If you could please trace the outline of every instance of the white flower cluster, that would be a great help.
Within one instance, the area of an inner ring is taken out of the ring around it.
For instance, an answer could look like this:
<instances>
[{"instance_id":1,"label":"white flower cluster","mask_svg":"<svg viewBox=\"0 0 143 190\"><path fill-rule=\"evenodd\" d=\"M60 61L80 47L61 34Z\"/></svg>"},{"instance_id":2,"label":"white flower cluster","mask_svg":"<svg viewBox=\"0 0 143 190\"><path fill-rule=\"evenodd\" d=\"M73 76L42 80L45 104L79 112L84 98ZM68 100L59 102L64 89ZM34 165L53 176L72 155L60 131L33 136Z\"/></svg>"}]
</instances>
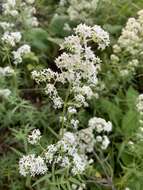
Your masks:
<instances>
[{"instance_id":1,"label":"white flower cluster","mask_svg":"<svg viewBox=\"0 0 143 190\"><path fill-rule=\"evenodd\" d=\"M141 114L139 115L143 115L143 94L140 94L137 99L136 107L138 112Z\"/></svg>"},{"instance_id":2,"label":"white flower cluster","mask_svg":"<svg viewBox=\"0 0 143 190\"><path fill-rule=\"evenodd\" d=\"M98 95L95 91L95 87L97 87L98 83L98 78L97 76L100 69L100 62L101 62L100 58L96 56L94 52L88 44L89 40L93 42L97 45L98 49L104 50L109 44L109 37L108 33L104 31L101 27L96 25L92 27L88 26L84 24L79 24L75 30L75 35L70 36L65 38L65 41L61 45L61 49L64 49L68 52L65 52L56 59L55 62L57 66L61 72L54 72L50 69L45 69L41 71L33 71L32 76L38 83L42 82L46 82L46 93L50 96L54 103L54 107L58 108L62 108L63 101L61 97L59 97L58 92L56 88L56 84L59 83L66 84L67 82L70 86L69 92L73 97L73 104L75 107L88 106L88 104L86 100L91 99L92 96L98 97Z\"/></svg>"},{"instance_id":3,"label":"white flower cluster","mask_svg":"<svg viewBox=\"0 0 143 190\"><path fill-rule=\"evenodd\" d=\"M10 29L8 28L13 28L14 26L14 24L13 23L9 23L4 21L5 22L0 22L0 27L5 31Z\"/></svg>"},{"instance_id":4,"label":"white flower cluster","mask_svg":"<svg viewBox=\"0 0 143 190\"><path fill-rule=\"evenodd\" d=\"M11 92L9 89L0 89L0 97L5 98L6 99L10 96Z\"/></svg>"},{"instance_id":5,"label":"white flower cluster","mask_svg":"<svg viewBox=\"0 0 143 190\"><path fill-rule=\"evenodd\" d=\"M43 174L48 170L50 171L51 170L53 165L58 168L66 168L70 169L72 175L82 174L90 163L94 162L88 156L89 152L90 154L94 151L96 143L100 143L102 149L105 150L108 146L110 142L109 139L105 133L109 133L112 129L112 125L109 121L107 122L103 119L94 117L89 120L89 127L85 129L82 129L73 133L65 130L65 131L62 138L55 144L48 145L44 152L42 147L42 157L38 156L36 159L35 155L30 155L24 156L20 159L19 164L19 170L21 175L25 176L29 174L32 176ZM39 130L35 128L32 132L28 137L28 139L29 143L33 144L37 144L41 138L41 134ZM75 114L75 109L74 112Z\"/></svg>"},{"instance_id":6,"label":"white flower cluster","mask_svg":"<svg viewBox=\"0 0 143 190\"><path fill-rule=\"evenodd\" d=\"M65 133L62 139L55 144L49 145L45 153L46 162L50 165L52 162L54 165L58 165L64 168L69 168L71 169L71 173L74 175L83 173L87 165L87 159L85 155L80 153L80 151L78 148L77 139L75 134L70 132L65 132Z\"/></svg>"},{"instance_id":7,"label":"white flower cluster","mask_svg":"<svg viewBox=\"0 0 143 190\"><path fill-rule=\"evenodd\" d=\"M116 43L113 47L113 52L115 53L111 56L111 60L115 65L115 63L118 64L119 69L120 67L121 76L127 76L131 73L134 73L137 67L140 65L143 53L143 46L142 42L143 38L143 10L141 10L136 14L138 14L138 18L129 18L125 27L124 29L123 27L122 33L118 40L117 45Z\"/></svg>"},{"instance_id":8,"label":"white flower cluster","mask_svg":"<svg viewBox=\"0 0 143 190\"><path fill-rule=\"evenodd\" d=\"M52 164L59 167L66 168L70 168L73 175L83 173L88 163L85 155L80 153L78 147L78 145L76 141L76 137L73 133L69 132L66 132L61 140L59 140L56 144L52 144L50 145L45 149L43 157L38 156L36 158L34 154L25 156L22 157L19 162L19 171L21 175L25 176L29 174L32 176L44 174L47 172L49 166L49 170ZM36 135L37 131L36 130L30 137L30 144L32 141L32 144L36 142L37 144L37 138L41 137L39 136L39 131Z\"/></svg>"},{"instance_id":9,"label":"white flower cluster","mask_svg":"<svg viewBox=\"0 0 143 190\"><path fill-rule=\"evenodd\" d=\"M25 22L21 24L26 24L28 27L28 25L33 26L38 26L38 22L36 17L34 16L33 16L36 12L35 6L34 8L33 5L35 1L36 0L27 0L24 2L21 0L20 1L16 0L6 0L6 1L3 5L4 15L11 16L20 21L20 23L23 22ZM3 27L5 30L9 24L10 23L5 24L4 23ZM20 15L24 15L24 17L22 16Z\"/></svg>"},{"instance_id":10,"label":"white flower cluster","mask_svg":"<svg viewBox=\"0 0 143 190\"><path fill-rule=\"evenodd\" d=\"M47 171L47 167L45 163L43 158L39 156L37 157L36 158L35 154L29 154L31 155L24 156L20 159L19 164L19 171L22 176L26 176L29 175L33 176L38 175L42 175L46 173Z\"/></svg>"},{"instance_id":11,"label":"white flower cluster","mask_svg":"<svg viewBox=\"0 0 143 190\"><path fill-rule=\"evenodd\" d=\"M14 74L15 71L10 67L8 66L4 67L0 67L0 78L2 75L2 77L6 76L10 76Z\"/></svg>"},{"instance_id":12,"label":"white flower cluster","mask_svg":"<svg viewBox=\"0 0 143 190\"><path fill-rule=\"evenodd\" d=\"M106 150L104 149L108 149L107 148L110 143L110 141L107 135L105 134L111 132L112 130L112 123L110 121L106 122L105 120L101 118L94 117L90 119L89 122L89 128L92 128L89 130L94 130L96 133L96 137L95 139L96 143L100 144L101 145L101 149Z\"/></svg>"},{"instance_id":13,"label":"white flower cluster","mask_svg":"<svg viewBox=\"0 0 143 190\"><path fill-rule=\"evenodd\" d=\"M41 133L39 129L34 129L30 135L28 137L28 142L33 145L38 143L41 138Z\"/></svg>"},{"instance_id":14,"label":"white flower cluster","mask_svg":"<svg viewBox=\"0 0 143 190\"><path fill-rule=\"evenodd\" d=\"M29 45L25 44L26 45L22 45L19 49L18 47L17 51L13 51L12 53L14 58L14 64L17 65L17 64L22 62L22 59L23 57L31 52L31 47Z\"/></svg>"},{"instance_id":15,"label":"white flower cluster","mask_svg":"<svg viewBox=\"0 0 143 190\"><path fill-rule=\"evenodd\" d=\"M36 17L33 16L36 12L35 8L33 6L34 0L28 0L24 2L20 0L21 1L13 0L7 0L3 5L4 15L6 15L5 20L6 21L0 22L0 26L4 31L1 38L3 45L7 45L10 48L15 48L22 40L22 31L16 31L14 30L17 30L17 22L18 24L20 29L21 26L21 30L23 30L23 27L27 26L30 27L37 26L38 24ZM24 56L30 53L31 52L31 48L28 44L24 44L16 50L12 51L13 61L16 65L22 62ZM14 16L14 18L12 17L9 19L8 15L13 16ZM9 20L11 20L11 22L9 22Z\"/></svg>"},{"instance_id":16,"label":"white flower cluster","mask_svg":"<svg viewBox=\"0 0 143 190\"><path fill-rule=\"evenodd\" d=\"M131 149L131 150L135 151L136 149L135 147L137 146L134 146L141 142L143 142L143 94L142 94L138 95L138 96L136 100L136 109L138 113L138 118L139 124L138 122L139 126L136 131L134 137L135 137L134 140L136 140L136 143L131 141L129 144Z\"/></svg>"},{"instance_id":17,"label":"white flower cluster","mask_svg":"<svg viewBox=\"0 0 143 190\"><path fill-rule=\"evenodd\" d=\"M140 94L137 99L136 104L136 108L139 114L139 123L140 125L136 133L136 138L138 142L143 141L143 94Z\"/></svg>"},{"instance_id":18,"label":"white flower cluster","mask_svg":"<svg viewBox=\"0 0 143 190\"><path fill-rule=\"evenodd\" d=\"M16 46L17 43L19 43L22 37L20 32L8 32L8 31L4 33L1 39L2 39L3 42L13 47Z\"/></svg>"},{"instance_id":19,"label":"white flower cluster","mask_svg":"<svg viewBox=\"0 0 143 190\"><path fill-rule=\"evenodd\" d=\"M84 21L88 21L92 22L91 21L90 17L91 13L95 13L95 11L96 11L99 0L88 0L90 1L84 0L60 0L59 7L60 11L58 12L62 13L60 12L67 14L69 16L70 20L77 20Z\"/></svg>"},{"instance_id":20,"label":"white flower cluster","mask_svg":"<svg viewBox=\"0 0 143 190\"><path fill-rule=\"evenodd\" d=\"M15 8L16 4L16 0L7 0L3 5L4 13L5 15L16 16L18 15L18 12Z\"/></svg>"}]
</instances>

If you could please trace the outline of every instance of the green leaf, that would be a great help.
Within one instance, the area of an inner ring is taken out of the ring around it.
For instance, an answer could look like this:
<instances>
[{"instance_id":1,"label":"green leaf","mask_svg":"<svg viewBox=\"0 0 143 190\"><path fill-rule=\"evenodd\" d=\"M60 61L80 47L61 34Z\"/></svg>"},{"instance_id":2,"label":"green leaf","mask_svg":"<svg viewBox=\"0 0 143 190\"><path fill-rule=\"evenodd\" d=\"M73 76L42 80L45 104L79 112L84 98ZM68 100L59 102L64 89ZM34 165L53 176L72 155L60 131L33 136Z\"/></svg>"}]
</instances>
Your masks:
<instances>
[{"instance_id":1,"label":"green leaf","mask_svg":"<svg viewBox=\"0 0 143 190\"><path fill-rule=\"evenodd\" d=\"M33 187L46 180L50 180L48 179L53 175L50 174L48 174L42 177L33 184L32 187Z\"/></svg>"},{"instance_id":2,"label":"green leaf","mask_svg":"<svg viewBox=\"0 0 143 190\"><path fill-rule=\"evenodd\" d=\"M129 110L123 117L122 123L122 127L123 135L127 135L129 136L133 134L136 130L138 127L138 117L137 113L133 110Z\"/></svg>"},{"instance_id":3,"label":"green leaf","mask_svg":"<svg viewBox=\"0 0 143 190\"><path fill-rule=\"evenodd\" d=\"M108 114L109 118L113 123L114 121L114 123L118 128L121 119L122 117L122 111L119 106L112 102L108 100L104 99L102 99L101 104L101 108L103 112L104 113Z\"/></svg>"},{"instance_id":4,"label":"green leaf","mask_svg":"<svg viewBox=\"0 0 143 190\"><path fill-rule=\"evenodd\" d=\"M33 47L40 50L45 50L47 49L48 35L47 31L43 30L45 29L39 28L34 28L36 29L32 29L32 30L25 33L24 34L26 40L30 42Z\"/></svg>"},{"instance_id":5,"label":"green leaf","mask_svg":"<svg viewBox=\"0 0 143 190\"><path fill-rule=\"evenodd\" d=\"M138 96L138 93L134 88L130 87L127 92L126 95L126 99L127 105L129 109L134 109L135 107L136 100Z\"/></svg>"},{"instance_id":6,"label":"green leaf","mask_svg":"<svg viewBox=\"0 0 143 190\"><path fill-rule=\"evenodd\" d=\"M66 22L69 22L68 17L64 16L55 15L52 20L49 27L50 33L51 33L57 36L57 37L61 37L62 38L70 34L71 33L64 30L64 26Z\"/></svg>"}]
</instances>

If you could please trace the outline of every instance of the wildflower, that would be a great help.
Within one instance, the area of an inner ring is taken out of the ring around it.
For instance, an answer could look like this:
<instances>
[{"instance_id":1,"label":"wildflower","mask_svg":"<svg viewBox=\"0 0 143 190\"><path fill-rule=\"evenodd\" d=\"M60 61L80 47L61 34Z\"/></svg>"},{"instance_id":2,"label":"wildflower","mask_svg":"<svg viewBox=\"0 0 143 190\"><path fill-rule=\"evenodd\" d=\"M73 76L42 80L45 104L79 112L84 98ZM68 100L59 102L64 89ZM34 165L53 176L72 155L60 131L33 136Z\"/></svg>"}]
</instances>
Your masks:
<instances>
[{"instance_id":1,"label":"wildflower","mask_svg":"<svg viewBox=\"0 0 143 190\"><path fill-rule=\"evenodd\" d=\"M59 4L60 14L62 11L62 14L65 13L68 15L70 20L78 20L92 22L92 20L90 18L90 14L93 12L95 12L98 4L99 0L90 0L88 1L84 0L78 1L80 0L60 0ZM63 9L60 9L61 8Z\"/></svg>"},{"instance_id":2,"label":"wildflower","mask_svg":"<svg viewBox=\"0 0 143 190\"><path fill-rule=\"evenodd\" d=\"M29 45L25 44L26 45L22 45L20 48L19 47L17 51L13 51L12 53L14 58L14 64L16 64L17 66L17 64L22 62L22 60L23 56L24 56L31 52L31 47Z\"/></svg>"},{"instance_id":3,"label":"wildflower","mask_svg":"<svg viewBox=\"0 0 143 190\"><path fill-rule=\"evenodd\" d=\"M76 129L78 128L79 121L74 119L73 118L70 122L73 128Z\"/></svg>"},{"instance_id":4,"label":"wildflower","mask_svg":"<svg viewBox=\"0 0 143 190\"><path fill-rule=\"evenodd\" d=\"M47 167L45 163L43 158L39 156L37 157L36 158L35 154L31 154L31 155L24 156L20 159L19 164L19 171L21 175L25 177L29 174L32 176L45 174L47 171Z\"/></svg>"},{"instance_id":5,"label":"wildflower","mask_svg":"<svg viewBox=\"0 0 143 190\"><path fill-rule=\"evenodd\" d=\"M61 108L63 104L63 99L58 94L58 88L57 91L54 87L58 83L64 84L69 83L71 87L69 93L73 96L74 100L73 105L75 107L80 107L82 106L87 107L88 105L87 100L91 99L93 95L94 96L98 97L97 92L92 91L98 84L98 78L97 76L100 69L100 64L101 60L95 54L91 49L92 48L88 45L88 41L91 40L103 49L109 45L109 36L101 27L97 26L90 27L84 24L79 24L74 30L76 34L65 38L64 42L61 45L61 49L68 50L62 53L58 58L56 58L55 62L57 66L61 72L54 72L49 69L45 69L41 71L33 71L32 74L33 78L39 83L48 82L46 89L45 87L46 92L50 97L54 104L54 108ZM50 85L53 81L54 85L52 84ZM101 30L101 34L99 34L100 32Z\"/></svg>"},{"instance_id":6,"label":"wildflower","mask_svg":"<svg viewBox=\"0 0 143 190\"><path fill-rule=\"evenodd\" d=\"M76 139L74 134L70 132L65 132L63 138L65 141L71 144L76 143Z\"/></svg>"},{"instance_id":7,"label":"wildflower","mask_svg":"<svg viewBox=\"0 0 143 190\"><path fill-rule=\"evenodd\" d=\"M143 115L143 94L140 94L137 99L137 102L136 107L138 112L142 115Z\"/></svg>"},{"instance_id":8,"label":"wildflower","mask_svg":"<svg viewBox=\"0 0 143 190\"><path fill-rule=\"evenodd\" d=\"M0 69L0 76L10 76L14 74L14 71L11 67L7 66L3 68L1 66Z\"/></svg>"},{"instance_id":9,"label":"wildflower","mask_svg":"<svg viewBox=\"0 0 143 190\"><path fill-rule=\"evenodd\" d=\"M9 89L0 89L0 97L4 98L8 98L10 96L11 92Z\"/></svg>"},{"instance_id":10,"label":"wildflower","mask_svg":"<svg viewBox=\"0 0 143 190\"><path fill-rule=\"evenodd\" d=\"M102 142L101 147L103 150L107 149L107 148L110 143L109 138L105 135L104 134Z\"/></svg>"},{"instance_id":11,"label":"wildflower","mask_svg":"<svg viewBox=\"0 0 143 190\"><path fill-rule=\"evenodd\" d=\"M28 137L28 142L33 145L38 143L41 138L41 133L39 129L34 129L30 135Z\"/></svg>"},{"instance_id":12,"label":"wildflower","mask_svg":"<svg viewBox=\"0 0 143 190\"><path fill-rule=\"evenodd\" d=\"M103 132L102 131L106 132L110 132L112 129L112 124L110 121L106 122L105 120L101 118L94 117L90 119L89 122L89 127L93 128L94 129L99 133Z\"/></svg>"},{"instance_id":13,"label":"wildflower","mask_svg":"<svg viewBox=\"0 0 143 190\"><path fill-rule=\"evenodd\" d=\"M4 31L8 30L13 27L14 27L14 24L12 23L4 22L0 22L0 26Z\"/></svg>"},{"instance_id":14,"label":"wildflower","mask_svg":"<svg viewBox=\"0 0 143 190\"><path fill-rule=\"evenodd\" d=\"M62 108L63 102L63 100L59 97L57 97L53 99L54 108L56 109L59 108L57 109Z\"/></svg>"},{"instance_id":15,"label":"wildflower","mask_svg":"<svg viewBox=\"0 0 143 190\"><path fill-rule=\"evenodd\" d=\"M5 32L3 36L2 35L2 40L3 42L8 44L12 46L12 47L16 45L16 43L19 43L22 37L20 32Z\"/></svg>"},{"instance_id":16,"label":"wildflower","mask_svg":"<svg viewBox=\"0 0 143 190\"><path fill-rule=\"evenodd\" d=\"M111 132L112 128L112 123L110 121L106 122L105 120L101 118L94 117L90 119L88 124L90 129L92 132L92 134L94 130L96 131L97 135L95 139L95 142L93 143L99 144L103 150L107 149L107 148L110 143L110 141L107 135L104 134L107 133Z\"/></svg>"},{"instance_id":17,"label":"wildflower","mask_svg":"<svg viewBox=\"0 0 143 190\"><path fill-rule=\"evenodd\" d=\"M73 107L69 106L71 107L68 107L68 113L72 114L76 114L77 112L77 110Z\"/></svg>"},{"instance_id":18,"label":"wildflower","mask_svg":"<svg viewBox=\"0 0 143 190\"><path fill-rule=\"evenodd\" d=\"M83 153L92 153L94 149L95 143L96 143L92 128L88 127L88 128L83 129L79 131L78 132L77 134L79 141L80 148Z\"/></svg>"},{"instance_id":19,"label":"wildflower","mask_svg":"<svg viewBox=\"0 0 143 190\"><path fill-rule=\"evenodd\" d=\"M76 135L70 132L66 132L65 134L64 132L63 138L53 145L49 145L45 153L45 158L47 163L51 164L52 163L56 163L54 164L59 165L62 167L66 167L71 168L71 171L73 175L79 174L83 172L88 164L85 156L84 155L79 153L80 151L78 150L77 139Z\"/></svg>"},{"instance_id":20,"label":"wildflower","mask_svg":"<svg viewBox=\"0 0 143 190\"><path fill-rule=\"evenodd\" d=\"M108 45L109 47L110 42L109 38L109 34L100 27L101 26L95 25L93 28L93 33L92 31L93 38L98 44L98 48L104 50Z\"/></svg>"}]
</instances>

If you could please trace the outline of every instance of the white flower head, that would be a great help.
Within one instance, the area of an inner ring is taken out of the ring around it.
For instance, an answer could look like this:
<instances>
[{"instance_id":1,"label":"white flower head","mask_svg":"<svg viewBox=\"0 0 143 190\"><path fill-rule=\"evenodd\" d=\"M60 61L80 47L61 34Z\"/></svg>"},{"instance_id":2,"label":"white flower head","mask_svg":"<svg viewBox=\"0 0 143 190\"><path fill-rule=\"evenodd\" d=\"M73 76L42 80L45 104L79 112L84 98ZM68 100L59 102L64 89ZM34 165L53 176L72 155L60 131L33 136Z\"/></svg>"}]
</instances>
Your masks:
<instances>
[{"instance_id":1,"label":"white flower head","mask_svg":"<svg viewBox=\"0 0 143 190\"><path fill-rule=\"evenodd\" d=\"M91 127L93 129L95 129L98 133L105 132L110 132L112 129L112 123L110 121L106 122L105 120L101 118L94 117L90 119L88 124L90 128Z\"/></svg>"},{"instance_id":2,"label":"white flower head","mask_svg":"<svg viewBox=\"0 0 143 190\"><path fill-rule=\"evenodd\" d=\"M16 64L17 66L17 64L22 62L22 60L23 56L24 56L30 53L31 51L31 47L29 45L25 44L23 45L16 50L18 51L14 51L12 52L14 59L14 64Z\"/></svg>"},{"instance_id":3,"label":"white flower head","mask_svg":"<svg viewBox=\"0 0 143 190\"><path fill-rule=\"evenodd\" d=\"M12 92L8 89L0 89L0 97L5 98L7 99L10 95L11 93Z\"/></svg>"},{"instance_id":4,"label":"white flower head","mask_svg":"<svg viewBox=\"0 0 143 190\"><path fill-rule=\"evenodd\" d=\"M76 114L77 112L76 108L70 106L69 108L68 106L68 113L72 114Z\"/></svg>"},{"instance_id":5,"label":"white flower head","mask_svg":"<svg viewBox=\"0 0 143 190\"><path fill-rule=\"evenodd\" d=\"M92 33L92 28L91 27L86 25L87 24L79 24L75 29L75 33L85 38L90 37L91 37Z\"/></svg>"},{"instance_id":6,"label":"white flower head","mask_svg":"<svg viewBox=\"0 0 143 190\"><path fill-rule=\"evenodd\" d=\"M32 154L30 155L24 156L20 159L19 164L19 171L22 176L27 176L29 174L32 176L38 175L42 175L46 173L47 171L48 170L43 158L39 156L37 157L36 158L34 154Z\"/></svg>"},{"instance_id":7,"label":"white flower head","mask_svg":"<svg viewBox=\"0 0 143 190\"><path fill-rule=\"evenodd\" d=\"M41 138L41 133L39 129L34 129L30 135L28 137L28 142L33 145L38 143Z\"/></svg>"},{"instance_id":8,"label":"white flower head","mask_svg":"<svg viewBox=\"0 0 143 190\"><path fill-rule=\"evenodd\" d=\"M102 143L101 147L103 150L107 149L107 148L110 143L110 142L109 138L105 135L104 134Z\"/></svg>"},{"instance_id":9,"label":"white flower head","mask_svg":"<svg viewBox=\"0 0 143 190\"><path fill-rule=\"evenodd\" d=\"M8 45L14 46L17 44L15 43L19 43L22 37L21 33L19 32L5 32L2 37L2 41L5 43L10 44Z\"/></svg>"},{"instance_id":10,"label":"white flower head","mask_svg":"<svg viewBox=\"0 0 143 190\"><path fill-rule=\"evenodd\" d=\"M79 120L72 119L70 122L73 128L76 129L78 128Z\"/></svg>"}]
</instances>

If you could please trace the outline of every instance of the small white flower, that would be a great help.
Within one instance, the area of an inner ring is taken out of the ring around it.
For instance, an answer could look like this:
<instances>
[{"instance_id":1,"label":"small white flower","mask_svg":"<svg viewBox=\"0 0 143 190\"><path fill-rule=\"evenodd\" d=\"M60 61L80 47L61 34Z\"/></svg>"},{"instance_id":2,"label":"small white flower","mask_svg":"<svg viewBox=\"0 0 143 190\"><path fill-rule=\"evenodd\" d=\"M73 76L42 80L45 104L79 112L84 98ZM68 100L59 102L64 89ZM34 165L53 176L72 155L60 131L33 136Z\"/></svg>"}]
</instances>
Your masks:
<instances>
[{"instance_id":1,"label":"small white flower","mask_svg":"<svg viewBox=\"0 0 143 190\"><path fill-rule=\"evenodd\" d=\"M76 129L78 128L79 121L78 120L72 119L71 122L70 122L73 128Z\"/></svg>"},{"instance_id":2,"label":"small white flower","mask_svg":"<svg viewBox=\"0 0 143 190\"><path fill-rule=\"evenodd\" d=\"M63 101L60 97L55 97L53 100L55 110L56 109L60 109L61 107L62 109Z\"/></svg>"},{"instance_id":3,"label":"small white flower","mask_svg":"<svg viewBox=\"0 0 143 190\"><path fill-rule=\"evenodd\" d=\"M38 19L36 17L32 17L31 21L31 25L34 27L37 27L39 24Z\"/></svg>"},{"instance_id":4,"label":"small white flower","mask_svg":"<svg viewBox=\"0 0 143 190\"><path fill-rule=\"evenodd\" d=\"M73 107L69 106L71 107L68 107L68 112L71 114L76 114L77 112L77 110Z\"/></svg>"},{"instance_id":5,"label":"small white flower","mask_svg":"<svg viewBox=\"0 0 143 190\"><path fill-rule=\"evenodd\" d=\"M96 139L97 142L102 142L103 139L102 136L97 136Z\"/></svg>"},{"instance_id":6,"label":"small white flower","mask_svg":"<svg viewBox=\"0 0 143 190\"><path fill-rule=\"evenodd\" d=\"M30 135L28 137L28 142L33 145L38 143L41 138L41 133L39 129L34 129Z\"/></svg>"},{"instance_id":7,"label":"small white flower","mask_svg":"<svg viewBox=\"0 0 143 190\"><path fill-rule=\"evenodd\" d=\"M110 143L109 138L105 135L104 134L102 143L101 147L103 150L107 149L107 148Z\"/></svg>"}]
</instances>

